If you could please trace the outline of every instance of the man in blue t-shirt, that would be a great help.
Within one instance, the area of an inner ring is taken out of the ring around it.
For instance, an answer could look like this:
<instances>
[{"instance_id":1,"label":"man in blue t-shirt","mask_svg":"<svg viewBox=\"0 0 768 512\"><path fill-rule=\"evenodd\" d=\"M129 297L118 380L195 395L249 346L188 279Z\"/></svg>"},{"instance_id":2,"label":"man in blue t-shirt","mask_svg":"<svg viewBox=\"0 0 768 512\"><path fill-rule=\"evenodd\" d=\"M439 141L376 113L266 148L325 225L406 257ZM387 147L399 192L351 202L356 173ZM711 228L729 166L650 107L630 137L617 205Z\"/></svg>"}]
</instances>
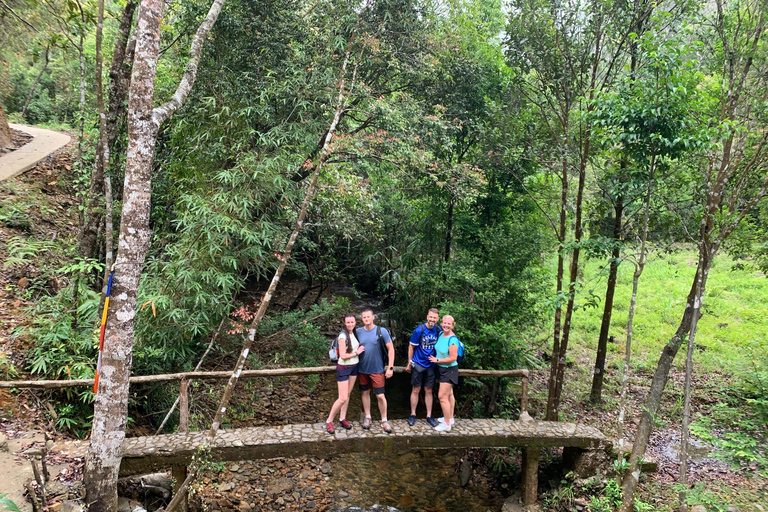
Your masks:
<instances>
[{"instance_id":1,"label":"man in blue t-shirt","mask_svg":"<svg viewBox=\"0 0 768 512\"><path fill-rule=\"evenodd\" d=\"M411 413L407 421L409 425L414 425L416 420L416 410L420 392L423 385L425 391L426 421L431 426L437 426L437 421L432 417L433 389L435 381L435 372L434 363L429 362L429 356L435 355L434 346L442 331L437 324L439 317L439 311L433 308L428 311L426 322L415 329L410 339L408 354L408 363L406 370L411 376L412 391L410 397Z\"/></svg>"}]
</instances>

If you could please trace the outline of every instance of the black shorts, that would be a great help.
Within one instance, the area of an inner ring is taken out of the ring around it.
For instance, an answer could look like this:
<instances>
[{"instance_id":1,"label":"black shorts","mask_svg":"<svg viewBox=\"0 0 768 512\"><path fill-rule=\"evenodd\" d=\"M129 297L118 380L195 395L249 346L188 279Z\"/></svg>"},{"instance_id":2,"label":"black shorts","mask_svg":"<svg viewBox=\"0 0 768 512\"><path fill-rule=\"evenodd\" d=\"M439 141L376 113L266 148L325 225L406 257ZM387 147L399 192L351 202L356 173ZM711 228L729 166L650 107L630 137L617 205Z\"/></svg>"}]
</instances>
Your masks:
<instances>
[{"instance_id":1,"label":"black shorts","mask_svg":"<svg viewBox=\"0 0 768 512\"><path fill-rule=\"evenodd\" d=\"M454 385L458 385L458 365L451 366L445 367L437 365L438 370L439 374L439 383L450 383Z\"/></svg>"},{"instance_id":2,"label":"black shorts","mask_svg":"<svg viewBox=\"0 0 768 512\"><path fill-rule=\"evenodd\" d=\"M414 387L419 387L423 386L427 388L433 388L435 383L436 375L435 367L426 368L414 362L411 369L411 385Z\"/></svg>"},{"instance_id":3,"label":"black shorts","mask_svg":"<svg viewBox=\"0 0 768 512\"><path fill-rule=\"evenodd\" d=\"M348 381L350 376L358 376L358 364L350 365L345 365L337 364L336 371L336 378L337 382L343 382Z\"/></svg>"}]
</instances>

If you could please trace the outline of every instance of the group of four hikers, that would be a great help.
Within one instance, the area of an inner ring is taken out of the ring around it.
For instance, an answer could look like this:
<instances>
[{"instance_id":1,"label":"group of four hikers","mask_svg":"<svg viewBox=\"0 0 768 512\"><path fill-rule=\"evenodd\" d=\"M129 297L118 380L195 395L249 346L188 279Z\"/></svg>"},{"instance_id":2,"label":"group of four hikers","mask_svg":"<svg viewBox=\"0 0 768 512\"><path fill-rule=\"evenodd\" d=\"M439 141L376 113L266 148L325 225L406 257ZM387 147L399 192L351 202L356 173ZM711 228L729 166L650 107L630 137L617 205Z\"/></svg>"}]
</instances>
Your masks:
<instances>
[{"instance_id":1,"label":"group of four hikers","mask_svg":"<svg viewBox=\"0 0 768 512\"><path fill-rule=\"evenodd\" d=\"M356 380L359 384L364 417L361 428L368 430L371 426L371 387L375 395L381 415L381 427L387 434L392 431L387 418L387 401L385 395L385 381L394 375L394 348L390 334L385 328L375 325L373 310L367 309L361 313L362 327L356 328L355 314L344 315L344 327L331 349L338 358L336 373L338 396L332 407L326 422L327 433L335 434L334 419L338 412L340 426L348 430L353 426L346 418L350 397ZM407 422L412 426L416 421L416 409L421 388L425 389L426 422L438 431L450 431L454 423L453 413L455 405L453 386L458 384L458 362L460 342L454 332L454 318L445 314L439 327L439 311L433 308L428 311L426 321L415 329L410 339L406 371L411 374L412 391L410 397L411 412ZM436 379L439 383L438 396L444 417L435 419L432 415L433 391Z\"/></svg>"}]
</instances>

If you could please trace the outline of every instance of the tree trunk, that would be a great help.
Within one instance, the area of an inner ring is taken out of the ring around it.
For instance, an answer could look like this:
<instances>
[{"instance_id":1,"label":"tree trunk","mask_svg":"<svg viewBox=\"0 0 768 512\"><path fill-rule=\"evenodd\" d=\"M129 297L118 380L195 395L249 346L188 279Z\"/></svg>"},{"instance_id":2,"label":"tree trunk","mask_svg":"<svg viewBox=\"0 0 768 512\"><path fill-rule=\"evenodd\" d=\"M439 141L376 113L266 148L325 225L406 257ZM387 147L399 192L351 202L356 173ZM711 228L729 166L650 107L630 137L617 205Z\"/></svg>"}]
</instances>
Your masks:
<instances>
[{"instance_id":1,"label":"tree trunk","mask_svg":"<svg viewBox=\"0 0 768 512\"><path fill-rule=\"evenodd\" d=\"M104 217L105 178L117 135L119 120L124 118L125 106L130 80L130 73L132 65L132 52L127 51L128 42L134 14L137 4L129 0L123 10L113 53L113 59L110 70L109 109L106 113L104 128L102 128L101 117L103 110L100 106L100 134L94 167L91 177L84 216L78 237L79 255L84 258L92 258L98 253L98 240L97 233ZM99 74L96 81L101 82L101 74ZM102 141L102 130L106 138ZM97 85L97 90L103 89Z\"/></svg>"},{"instance_id":2,"label":"tree trunk","mask_svg":"<svg viewBox=\"0 0 768 512\"><path fill-rule=\"evenodd\" d=\"M681 512L687 512L687 504L685 500L686 489L688 481L687 477L688 449L688 431L690 419L690 405L693 351L694 347L698 320L700 316L701 305L703 294L702 272L696 281L693 312L688 339L685 372L684 401L683 419L681 433L680 468L679 481L681 485L681 490L679 493L679 506ZM702 265L701 252L700 250L699 265Z\"/></svg>"},{"instance_id":3,"label":"tree trunk","mask_svg":"<svg viewBox=\"0 0 768 512\"><path fill-rule=\"evenodd\" d=\"M607 351L607 345L613 307L614 296L621 249L619 243L621 239L623 208L623 197L619 195L614 206L614 219L613 234L614 246L612 250L606 289L604 308L600 330L590 398L592 403L600 403L605 370L605 362Z\"/></svg>"},{"instance_id":4,"label":"tree trunk","mask_svg":"<svg viewBox=\"0 0 768 512\"><path fill-rule=\"evenodd\" d=\"M452 239L453 213L454 215L454 203L453 192L449 190L449 200L447 216L446 227L445 243L444 248L444 262L448 262L450 258Z\"/></svg>"},{"instance_id":5,"label":"tree trunk","mask_svg":"<svg viewBox=\"0 0 768 512\"><path fill-rule=\"evenodd\" d=\"M555 396L557 369L557 361L559 357L561 340L562 308L560 302L563 290L564 269L565 263L563 256L566 230L568 194L567 134L563 154L561 181L561 196L558 232L559 243L557 261L556 288L556 305L554 314L553 343L550 365L550 373L548 383L548 397L553 397ZM557 417L557 412L550 413L551 404L548 398L547 409L545 418L550 421L552 416ZM567 132L567 123L565 127Z\"/></svg>"},{"instance_id":6,"label":"tree trunk","mask_svg":"<svg viewBox=\"0 0 768 512\"><path fill-rule=\"evenodd\" d=\"M10 148L12 144L12 135L5 113L2 105L0 103L0 149Z\"/></svg>"},{"instance_id":7,"label":"tree trunk","mask_svg":"<svg viewBox=\"0 0 768 512\"><path fill-rule=\"evenodd\" d=\"M21 118L24 120L27 109L36 89L39 82L42 76L47 69L49 62L49 57L50 45L47 45L45 51L45 60L44 64L42 68L38 74L31 88L27 97L21 113Z\"/></svg>"},{"instance_id":8,"label":"tree trunk","mask_svg":"<svg viewBox=\"0 0 768 512\"><path fill-rule=\"evenodd\" d=\"M95 403L91 440L84 478L91 512L114 512L117 508L117 481L127 417L128 388L131 366L136 299L141 271L149 246L150 235L149 222L151 187L151 170L158 129L153 119L152 105L163 7L161 0L143 0L137 28L137 60L133 70L129 106L129 126L123 202L116 267L107 320L100 384Z\"/></svg>"},{"instance_id":9,"label":"tree trunk","mask_svg":"<svg viewBox=\"0 0 768 512\"><path fill-rule=\"evenodd\" d=\"M652 379L649 395L642 413L629 463L629 468L624 476L622 484L623 496L622 504L619 510L623 512L633 512L634 492L638 482L640 474L639 461L645 454L654 422L654 417L660 404L663 391L666 385L671 367L685 335L689 332L693 316L697 284L701 282L700 293L703 294L712 258L700 247L699 265L686 301L685 309L680 323L675 333L664 348L661 353L657 368Z\"/></svg>"},{"instance_id":10,"label":"tree trunk","mask_svg":"<svg viewBox=\"0 0 768 512\"><path fill-rule=\"evenodd\" d=\"M107 322L100 385L95 403L90 445L85 474L87 498L91 511L115 511L117 507L117 481L127 416L127 403L136 310L136 300L142 266L148 252L151 233L149 227L152 165L157 136L161 124L177 110L187 98L195 79L204 41L217 18L224 0L215 0L192 42L189 59L181 81L173 97L160 107L152 109L164 2L160 0L143 0L136 29L136 61L132 72L128 110L128 144L126 161L123 202L116 266Z\"/></svg>"}]
</instances>

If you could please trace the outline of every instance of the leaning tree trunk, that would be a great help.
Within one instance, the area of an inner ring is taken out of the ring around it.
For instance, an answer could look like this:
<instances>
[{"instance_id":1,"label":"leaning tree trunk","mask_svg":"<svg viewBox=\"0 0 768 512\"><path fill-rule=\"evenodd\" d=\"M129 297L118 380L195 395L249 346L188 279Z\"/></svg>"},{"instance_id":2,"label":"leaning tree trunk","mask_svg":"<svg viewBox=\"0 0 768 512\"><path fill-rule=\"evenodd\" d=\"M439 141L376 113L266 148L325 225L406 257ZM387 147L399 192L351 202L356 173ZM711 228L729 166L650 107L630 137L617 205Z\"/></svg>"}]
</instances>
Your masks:
<instances>
[{"instance_id":1,"label":"leaning tree trunk","mask_svg":"<svg viewBox=\"0 0 768 512\"><path fill-rule=\"evenodd\" d=\"M10 148L12 144L12 136L10 128L3 108L0 103L0 149Z\"/></svg>"},{"instance_id":2,"label":"leaning tree trunk","mask_svg":"<svg viewBox=\"0 0 768 512\"><path fill-rule=\"evenodd\" d=\"M321 169L331 152L330 144L340 121L346 109L346 72L350 57L350 52L348 48L342 65L339 86L339 92L334 117L326 134L317 163L314 167L311 181L307 189L292 231L282 253L279 257L280 262L268 289L263 296L258 310L249 328L248 335L233 369L215 414L214 418L206 436L205 444L211 446L213 441L217 434L225 413L228 407L241 373L247 363L247 358L252 346L260 323L265 315L280 279L290 257L294 245L302 228L311 200L316 188ZM166 512L173 512L185 501L189 487L200 468L196 465L189 467L187 477L178 487L175 495L166 508ZM350 89L354 89L354 79L357 69L356 66Z\"/></svg>"},{"instance_id":3,"label":"leaning tree trunk","mask_svg":"<svg viewBox=\"0 0 768 512\"><path fill-rule=\"evenodd\" d=\"M106 337L103 352L100 384L95 404L89 453L86 463L85 480L89 510L113 512L117 509L117 481L127 417L128 389L131 365L137 294L142 267L148 251L151 232L149 226L152 163L159 128L185 101L195 80L204 41L218 16L224 0L215 0L193 40L187 65L179 85L171 100L157 108L152 108L158 57L163 4L162 0L143 0L136 31L136 58L132 73L128 111L129 125L122 214L112 293L106 326Z\"/></svg>"}]
</instances>

